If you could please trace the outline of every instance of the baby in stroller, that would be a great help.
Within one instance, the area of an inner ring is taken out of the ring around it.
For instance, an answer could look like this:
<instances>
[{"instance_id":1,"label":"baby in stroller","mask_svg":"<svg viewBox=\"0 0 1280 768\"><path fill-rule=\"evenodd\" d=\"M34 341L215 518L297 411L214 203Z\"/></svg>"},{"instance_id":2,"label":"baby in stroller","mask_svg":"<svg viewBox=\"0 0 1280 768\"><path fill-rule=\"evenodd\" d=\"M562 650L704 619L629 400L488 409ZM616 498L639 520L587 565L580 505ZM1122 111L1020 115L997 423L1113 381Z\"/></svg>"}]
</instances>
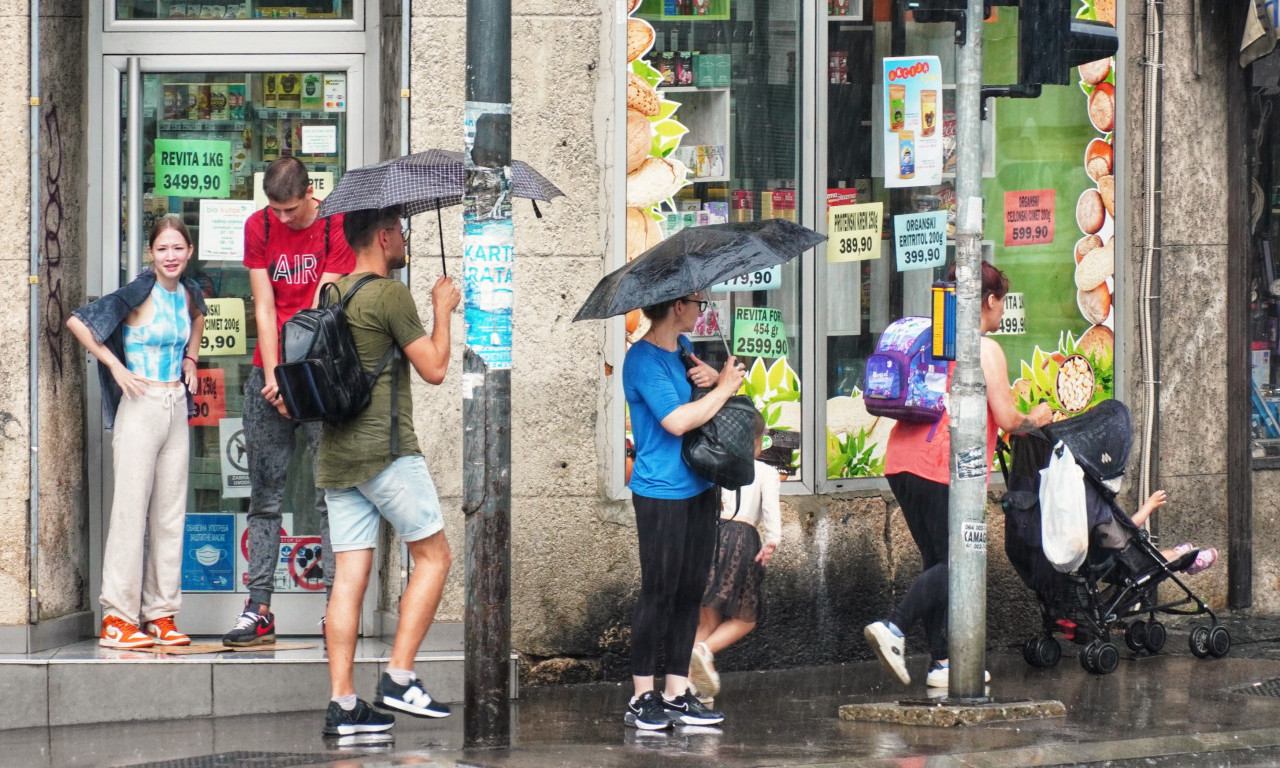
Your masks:
<instances>
[{"instance_id":1,"label":"baby in stroller","mask_svg":"<svg viewBox=\"0 0 1280 768\"><path fill-rule=\"evenodd\" d=\"M1215 564L1218 556L1216 548L1210 548L1200 549L1189 543L1182 543L1171 549L1161 550L1161 554L1167 561L1174 561L1190 551L1197 549L1198 553L1191 565L1186 568L1187 575L1193 575L1205 570ZM1141 527L1153 511L1166 504L1168 500L1167 492L1162 489L1152 493L1139 509L1131 518L1135 525Z\"/></svg>"},{"instance_id":2,"label":"baby in stroller","mask_svg":"<svg viewBox=\"0 0 1280 768\"><path fill-rule=\"evenodd\" d=\"M1133 436L1128 408L1115 400L1101 403L1082 415L1043 427L1042 432L1010 437L1012 465L1004 467L1008 490L1003 500L1006 522L1005 551L1021 580L1035 592L1041 606L1043 630L1024 644L1024 658L1035 667L1054 666L1062 654L1057 637L1084 646L1080 654L1081 665L1093 673L1108 674L1116 668L1120 657L1111 632L1122 632L1127 646L1134 651L1159 652L1168 636L1156 614L1209 615L1210 626L1193 626L1189 640L1192 652L1200 657L1226 655L1231 637L1210 609L1178 576L1200 563L1199 571L1216 561L1216 551L1185 546L1161 553L1150 541L1148 534L1118 506L1115 500L1128 460ZM1086 559L1071 573L1058 573L1043 551L1039 496L1040 470L1048 465L1053 446L1060 441L1070 449L1083 472L1089 544ZM1141 522L1167 500L1167 494L1158 491L1139 512ZM1162 597L1161 585L1170 588Z\"/></svg>"}]
</instances>

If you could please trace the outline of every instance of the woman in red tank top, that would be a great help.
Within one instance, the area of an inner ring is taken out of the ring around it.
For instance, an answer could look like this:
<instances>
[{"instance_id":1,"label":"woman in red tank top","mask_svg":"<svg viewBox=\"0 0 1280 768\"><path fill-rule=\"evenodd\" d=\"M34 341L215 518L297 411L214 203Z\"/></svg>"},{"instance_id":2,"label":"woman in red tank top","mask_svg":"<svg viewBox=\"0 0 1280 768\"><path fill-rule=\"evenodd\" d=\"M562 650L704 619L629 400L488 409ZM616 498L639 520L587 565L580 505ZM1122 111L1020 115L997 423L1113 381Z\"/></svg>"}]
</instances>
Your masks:
<instances>
[{"instance_id":1,"label":"woman in red tank top","mask_svg":"<svg viewBox=\"0 0 1280 768\"><path fill-rule=\"evenodd\" d=\"M930 424L897 423L892 429L886 450L886 477L922 557L922 571L889 617L865 626L864 636L888 670L905 685L910 683L904 652L904 633L922 621L931 656L926 685L945 689L948 683L946 630L950 437L949 416L945 415L935 431ZM1001 347L985 335L999 326L1009 285L1005 274L984 260L982 264L981 363L987 391L987 451L988 461L994 451L997 427L1009 433L1025 432L1045 425L1051 418L1050 407L1042 402L1025 415L1016 409L1009 383L1006 358Z\"/></svg>"}]
</instances>

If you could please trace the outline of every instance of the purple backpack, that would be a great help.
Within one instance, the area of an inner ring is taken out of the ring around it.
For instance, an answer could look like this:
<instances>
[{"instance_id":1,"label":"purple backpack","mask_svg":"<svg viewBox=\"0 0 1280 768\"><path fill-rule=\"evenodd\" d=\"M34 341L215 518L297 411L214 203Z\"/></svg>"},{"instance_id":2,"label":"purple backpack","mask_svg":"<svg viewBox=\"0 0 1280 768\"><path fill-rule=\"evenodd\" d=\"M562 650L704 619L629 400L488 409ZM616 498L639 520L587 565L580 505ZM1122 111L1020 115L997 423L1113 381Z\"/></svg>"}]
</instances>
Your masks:
<instances>
[{"instance_id":1,"label":"purple backpack","mask_svg":"<svg viewBox=\"0 0 1280 768\"><path fill-rule=\"evenodd\" d=\"M895 321L886 328L866 365L863 393L865 408L869 414L908 422L936 424L946 412L949 361L934 359L931 354L933 325L930 317L907 317Z\"/></svg>"}]
</instances>

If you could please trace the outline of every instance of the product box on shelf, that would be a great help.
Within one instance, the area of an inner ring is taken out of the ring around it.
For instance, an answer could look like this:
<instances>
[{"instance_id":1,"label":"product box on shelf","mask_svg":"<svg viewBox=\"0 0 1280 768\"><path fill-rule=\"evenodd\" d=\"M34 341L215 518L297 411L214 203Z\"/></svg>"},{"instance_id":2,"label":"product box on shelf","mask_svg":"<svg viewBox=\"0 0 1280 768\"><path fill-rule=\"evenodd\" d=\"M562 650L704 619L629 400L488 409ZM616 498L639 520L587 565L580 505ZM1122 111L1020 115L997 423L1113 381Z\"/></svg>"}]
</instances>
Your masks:
<instances>
[{"instance_id":1,"label":"product box on shelf","mask_svg":"<svg viewBox=\"0 0 1280 768\"><path fill-rule=\"evenodd\" d=\"M717 224L728 223L729 219L729 204L725 202L708 202L704 204L704 209L708 212L711 224Z\"/></svg>"},{"instance_id":2,"label":"product box on shelf","mask_svg":"<svg viewBox=\"0 0 1280 768\"><path fill-rule=\"evenodd\" d=\"M269 109L277 108L279 96L278 87L278 80L280 75L276 73L265 73L262 78L262 86L261 103L262 107Z\"/></svg>"},{"instance_id":3,"label":"product box on shelf","mask_svg":"<svg viewBox=\"0 0 1280 768\"><path fill-rule=\"evenodd\" d=\"M727 175L727 169L725 161L725 147L721 145L711 145L707 148L708 152L709 176L717 178L721 178Z\"/></svg>"},{"instance_id":4,"label":"product box on shelf","mask_svg":"<svg viewBox=\"0 0 1280 768\"><path fill-rule=\"evenodd\" d=\"M789 189L775 189L773 190L765 190L762 196L761 207L761 219L778 218L786 219L795 222L797 219L795 190Z\"/></svg>"},{"instance_id":5,"label":"product box on shelf","mask_svg":"<svg viewBox=\"0 0 1280 768\"><path fill-rule=\"evenodd\" d=\"M303 80L299 73L281 73L277 80L278 97L277 106L281 109L299 109L301 105L301 100Z\"/></svg>"},{"instance_id":6,"label":"product box on shelf","mask_svg":"<svg viewBox=\"0 0 1280 768\"><path fill-rule=\"evenodd\" d=\"M827 203L828 207L843 205L856 204L858 197L857 189L841 187L842 188L829 188L827 191Z\"/></svg>"},{"instance_id":7,"label":"product box on shelf","mask_svg":"<svg viewBox=\"0 0 1280 768\"><path fill-rule=\"evenodd\" d=\"M228 105L229 119L236 120L245 120L246 86L242 83L233 83L227 85L228 93Z\"/></svg>"},{"instance_id":8,"label":"product box on shelf","mask_svg":"<svg viewBox=\"0 0 1280 768\"><path fill-rule=\"evenodd\" d=\"M754 220L755 196L754 192L749 190L733 190L730 207L730 220L734 222L749 222Z\"/></svg>"},{"instance_id":9,"label":"product box on shelf","mask_svg":"<svg viewBox=\"0 0 1280 768\"><path fill-rule=\"evenodd\" d=\"M673 235L681 229L681 214L677 212L670 212L665 215L665 219L662 223L664 231L664 237L669 237Z\"/></svg>"},{"instance_id":10,"label":"product box on shelf","mask_svg":"<svg viewBox=\"0 0 1280 768\"><path fill-rule=\"evenodd\" d=\"M319 110L323 109L324 104L322 74L318 73L304 73L302 77L300 107L304 110Z\"/></svg>"},{"instance_id":11,"label":"product box on shelf","mask_svg":"<svg viewBox=\"0 0 1280 768\"><path fill-rule=\"evenodd\" d=\"M229 119L229 84L216 83L209 86L209 119L222 121Z\"/></svg>"},{"instance_id":12,"label":"product box on shelf","mask_svg":"<svg viewBox=\"0 0 1280 768\"><path fill-rule=\"evenodd\" d=\"M280 157L281 146L278 128L277 121L269 119L262 121L262 146L261 159L264 161L271 161Z\"/></svg>"},{"instance_id":13,"label":"product box on shelf","mask_svg":"<svg viewBox=\"0 0 1280 768\"><path fill-rule=\"evenodd\" d=\"M655 55L653 65L658 70L662 77L661 86L673 86L676 82L676 52L666 51Z\"/></svg>"},{"instance_id":14,"label":"product box on shelf","mask_svg":"<svg viewBox=\"0 0 1280 768\"><path fill-rule=\"evenodd\" d=\"M693 64L696 52L685 51L681 51L677 53L676 64L676 85L681 86L690 86L694 85L695 79Z\"/></svg>"},{"instance_id":15,"label":"product box on shelf","mask_svg":"<svg viewBox=\"0 0 1280 768\"><path fill-rule=\"evenodd\" d=\"M730 54L695 54L693 66L694 74L694 84L700 87L726 87L730 85Z\"/></svg>"}]
</instances>

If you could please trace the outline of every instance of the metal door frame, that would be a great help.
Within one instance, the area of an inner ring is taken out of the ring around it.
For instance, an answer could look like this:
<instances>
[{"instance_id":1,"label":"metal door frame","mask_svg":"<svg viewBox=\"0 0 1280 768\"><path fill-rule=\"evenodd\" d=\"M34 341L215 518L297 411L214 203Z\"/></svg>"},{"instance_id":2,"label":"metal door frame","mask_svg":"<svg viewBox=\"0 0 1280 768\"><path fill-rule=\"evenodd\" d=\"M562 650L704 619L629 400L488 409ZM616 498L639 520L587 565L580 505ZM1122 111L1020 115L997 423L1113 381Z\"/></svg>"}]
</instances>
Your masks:
<instances>
[{"instance_id":1,"label":"metal door frame","mask_svg":"<svg viewBox=\"0 0 1280 768\"><path fill-rule=\"evenodd\" d=\"M100 45L90 60L90 80L89 111L98 124L88 126L88 203L86 213L88 241L100 244L87 255L86 294L91 299L119 288L119 266L123 257L119 227L127 191L121 185L121 157L128 137L121 132L119 109L131 60L136 62L138 73L310 71L320 69L348 72L347 168L353 168L378 159L379 66L367 66L366 53L301 53L237 55L238 50L177 55L150 53L135 56L103 53ZM103 611L98 601L109 501L113 492L113 470L110 439L102 425L101 392L91 359L86 353L86 448L90 549L89 603L98 622ZM223 634L242 607L247 593L184 593L181 627L187 632L200 635ZM279 593L272 601L283 634L318 634L321 628L315 623L324 610L315 606L320 594ZM311 51L327 49L317 44L324 40L338 48L366 38L363 33L300 34L301 40L288 39L293 35L274 35L269 47L259 38L257 50L306 47ZM183 50L173 40L180 34L131 33L111 36L106 47L127 50L146 49L157 43L167 50ZM371 575L361 614L364 635L380 635L377 607L380 579L377 572ZM261 38L256 35L199 35L206 47L212 37ZM243 40L232 49L246 48ZM101 41L109 35L91 35Z\"/></svg>"}]
</instances>

